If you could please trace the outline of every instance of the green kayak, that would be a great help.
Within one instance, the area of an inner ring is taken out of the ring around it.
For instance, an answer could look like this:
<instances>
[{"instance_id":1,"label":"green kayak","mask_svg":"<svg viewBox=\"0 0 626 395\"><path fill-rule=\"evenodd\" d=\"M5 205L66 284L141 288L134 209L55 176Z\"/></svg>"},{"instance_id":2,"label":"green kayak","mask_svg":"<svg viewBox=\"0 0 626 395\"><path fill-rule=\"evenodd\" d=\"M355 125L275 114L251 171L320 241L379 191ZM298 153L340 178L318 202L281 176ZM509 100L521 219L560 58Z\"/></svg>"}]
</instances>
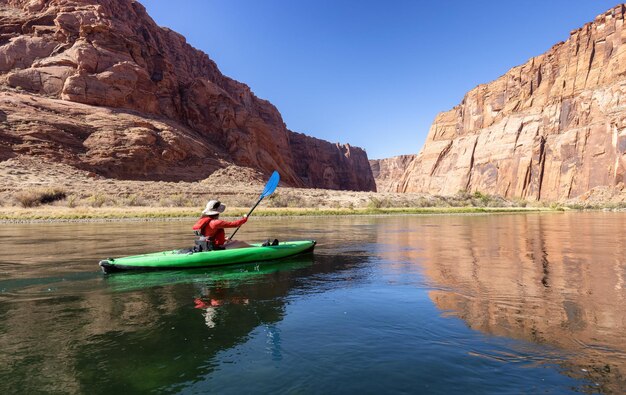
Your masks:
<instances>
[{"instance_id":1,"label":"green kayak","mask_svg":"<svg viewBox=\"0 0 626 395\"><path fill-rule=\"evenodd\" d=\"M183 269L217 266L274 260L312 251L316 245L315 241L309 240L307 241L296 241L282 242L274 246L263 246L259 244L252 244L251 247L235 249L219 250L203 252L181 253L177 250L153 253L119 258L109 258L98 263L105 274L122 271L139 269L140 270Z\"/></svg>"}]
</instances>

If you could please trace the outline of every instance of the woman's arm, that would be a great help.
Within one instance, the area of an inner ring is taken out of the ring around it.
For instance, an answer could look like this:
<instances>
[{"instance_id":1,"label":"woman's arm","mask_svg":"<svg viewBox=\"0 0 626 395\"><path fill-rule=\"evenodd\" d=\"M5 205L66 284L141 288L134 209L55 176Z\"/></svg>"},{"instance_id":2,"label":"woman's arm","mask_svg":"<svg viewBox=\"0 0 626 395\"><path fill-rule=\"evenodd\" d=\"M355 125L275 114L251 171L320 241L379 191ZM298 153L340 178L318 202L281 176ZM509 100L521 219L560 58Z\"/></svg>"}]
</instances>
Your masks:
<instances>
[{"instance_id":1,"label":"woman's arm","mask_svg":"<svg viewBox=\"0 0 626 395\"><path fill-rule=\"evenodd\" d=\"M240 226L247 222L248 217L243 217L242 219L234 221L215 220L210 223L211 227L216 229L219 228L235 228Z\"/></svg>"}]
</instances>

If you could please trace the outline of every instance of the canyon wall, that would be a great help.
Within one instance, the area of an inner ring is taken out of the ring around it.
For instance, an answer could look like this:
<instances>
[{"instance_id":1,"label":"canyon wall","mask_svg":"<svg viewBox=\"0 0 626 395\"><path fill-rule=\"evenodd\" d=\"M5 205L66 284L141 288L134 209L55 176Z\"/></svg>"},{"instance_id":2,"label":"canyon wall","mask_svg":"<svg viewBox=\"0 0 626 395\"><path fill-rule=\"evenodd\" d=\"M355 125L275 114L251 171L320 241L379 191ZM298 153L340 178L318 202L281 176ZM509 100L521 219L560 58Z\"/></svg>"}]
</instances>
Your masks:
<instances>
[{"instance_id":1,"label":"canyon wall","mask_svg":"<svg viewBox=\"0 0 626 395\"><path fill-rule=\"evenodd\" d=\"M217 169L232 164L257 169L267 174L277 168L285 183L292 186L361 190L376 188L370 170L361 165L368 162L364 150L337 144L320 144L319 140L288 131L277 109L269 102L256 97L248 86L222 75L215 63L204 53L191 47L181 35L169 29L157 26L140 3L133 0L3 0L0 6L0 161L16 155L35 155L50 160L59 161L112 178L194 181L205 178ZM319 155L311 156L309 146L314 146ZM331 169L335 176L324 176Z\"/></svg>"},{"instance_id":2,"label":"canyon wall","mask_svg":"<svg viewBox=\"0 0 626 395\"><path fill-rule=\"evenodd\" d=\"M401 181L404 173L410 166L415 159L416 155L402 155L389 158L369 160L369 162L376 184L377 192L401 192Z\"/></svg>"},{"instance_id":3,"label":"canyon wall","mask_svg":"<svg viewBox=\"0 0 626 395\"><path fill-rule=\"evenodd\" d=\"M568 39L522 65L515 67L493 82L478 86L466 94L461 104L437 116L430 130L425 146L400 179L399 190L405 192L422 192L453 195L460 190L479 191L515 198L535 200L562 200L580 195L597 186L624 187L626 164L626 103L623 98L626 91L626 30L624 26L625 5L618 5L579 29L572 31Z\"/></svg>"},{"instance_id":4,"label":"canyon wall","mask_svg":"<svg viewBox=\"0 0 626 395\"><path fill-rule=\"evenodd\" d=\"M295 175L309 185L323 185L330 189L347 189L340 186L346 184L352 185L354 190L376 191L376 184L365 151L358 147L354 147L347 144L333 144L324 140L313 138L300 133L290 132L289 137L289 142L294 152L298 152L298 160L294 165Z\"/></svg>"}]
</instances>

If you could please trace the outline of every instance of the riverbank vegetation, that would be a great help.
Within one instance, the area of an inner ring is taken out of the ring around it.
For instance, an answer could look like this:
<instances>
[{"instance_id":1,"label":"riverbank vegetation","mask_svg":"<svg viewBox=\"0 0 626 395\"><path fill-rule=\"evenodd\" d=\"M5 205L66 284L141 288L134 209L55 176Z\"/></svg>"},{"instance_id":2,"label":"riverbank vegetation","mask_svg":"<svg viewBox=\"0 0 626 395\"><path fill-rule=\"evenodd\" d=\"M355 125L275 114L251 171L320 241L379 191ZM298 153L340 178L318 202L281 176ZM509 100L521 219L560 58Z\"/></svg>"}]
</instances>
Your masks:
<instances>
[{"instance_id":1,"label":"riverbank vegetation","mask_svg":"<svg viewBox=\"0 0 626 395\"><path fill-rule=\"evenodd\" d=\"M283 188L264 200L254 215L258 217L299 216L380 215L479 213L550 211L559 208L534 206L525 201L510 201L497 196L488 195L477 192L472 193L460 192L452 196L435 196L419 194L382 194L358 192ZM185 218L197 217L206 200L206 195L183 194L179 192L172 194L163 194L158 198L135 193L104 194L100 192L78 194L58 188L49 188L16 193L13 200L0 207L0 221L10 222L98 220L139 220ZM252 192L227 195L223 200L229 206L223 216L238 217L246 213L259 197Z\"/></svg>"},{"instance_id":2,"label":"riverbank vegetation","mask_svg":"<svg viewBox=\"0 0 626 395\"><path fill-rule=\"evenodd\" d=\"M17 208L9 209L0 207L0 221L7 222L73 221L106 220L140 220L161 219L194 218L199 216L199 210L181 207L176 208L142 207L86 207L74 208L49 206L34 208ZM333 209L289 208L263 208L255 210L254 217L330 216L351 215L390 215L435 214L507 213L524 212L555 211L549 208L529 207L415 207L413 208L360 208L356 209L342 208ZM224 217L239 217L246 213L250 208L230 208L224 213Z\"/></svg>"},{"instance_id":3,"label":"riverbank vegetation","mask_svg":"<svg viewBox=\"0 0 626 395\"><path fill-rule=\"evenodd\" d=\"M461 191L454 195L448 196L417 194L379 194L371 192L361 192L284 188L264 200L264 206L271 208L345 209L371 209L450 207L525 207L530 204L523 200L508 200L499 196L484 194L480 192L469 193ZM90 193L78 193L67 191L61 188L40 188L13 193L12 198L4 202L3 207L35 208L44 205L52 205L56 207L80 208L123 207L166 207L171 208L190 207L203 207L209 195L175 193L171 194L163 193L155 199L154 194L146 195L139 193L126 193L108 194L100 192ZM258 197L255 193L242 192L235 194L230 193L223 200L231 206L246 207L253 205Z\"/></svg>"},{"instance_id":4,"label":"riverbank vegetation","mask_svg":"<svg viewBox=\"0 0 626 395\"><path fill-rule=\"evenodd\" d=\"M262 182L234 182L230 184L219 182L201 182L187 183L128 181L97 179L90 183L58 182L44 184L40 182L22 189L15 184L0 193L0 221L8 222L99 220L140 220L197 217L208 199L219 199L229 207L223 216L236 217L245 214L256 201L263 186ZM263 201L254 215L259 217L280 216L388 215L521 212L596 209L618 210L626 208L625 203L601 204L590 201L583 205L577 201L566 204L558 203L530 202L519 199L512 200L476 191L471 192L461 191L449 196L438 195L364 192L279 187L277 191Z\"/></svg>"}]
</instances>

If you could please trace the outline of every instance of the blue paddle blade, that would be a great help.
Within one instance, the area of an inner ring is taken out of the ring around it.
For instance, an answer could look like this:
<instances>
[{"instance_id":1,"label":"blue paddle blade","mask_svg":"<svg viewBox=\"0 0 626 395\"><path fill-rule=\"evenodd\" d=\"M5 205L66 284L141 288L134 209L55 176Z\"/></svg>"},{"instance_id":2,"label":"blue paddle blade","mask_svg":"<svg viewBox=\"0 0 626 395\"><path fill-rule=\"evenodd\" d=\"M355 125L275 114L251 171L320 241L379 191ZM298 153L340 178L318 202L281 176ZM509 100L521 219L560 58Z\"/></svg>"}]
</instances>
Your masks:
<instances>
[{"instance_id":1,"label":"blue paddle blade","mask_svg":"<svg viewBox=\"0 0 626 395\"><path fill-rule=\"evenodd\" d=\"M272 194L275 190L279 182L280 178L278 171L274 171L271 176L266 185L264 190L263 191L260 196L260 199L264 198Z\"/></svg>"}]
</instances>

